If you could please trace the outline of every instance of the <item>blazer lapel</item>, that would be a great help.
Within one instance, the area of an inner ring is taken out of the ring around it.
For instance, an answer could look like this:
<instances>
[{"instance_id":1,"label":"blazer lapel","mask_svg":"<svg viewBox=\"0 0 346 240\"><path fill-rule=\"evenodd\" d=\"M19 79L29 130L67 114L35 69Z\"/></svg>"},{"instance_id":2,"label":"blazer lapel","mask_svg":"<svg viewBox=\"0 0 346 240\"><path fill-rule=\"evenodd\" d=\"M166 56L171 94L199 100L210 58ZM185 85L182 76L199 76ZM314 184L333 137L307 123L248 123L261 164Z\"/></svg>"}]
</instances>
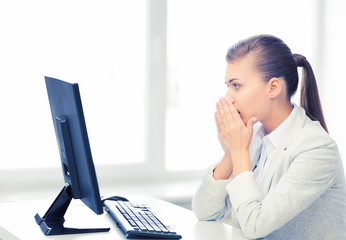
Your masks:
<instances>
[{"instance_id":1,"label":"blazer lapel","mask_svg":"<svg viewBox=\"0 0 346 240\"><path fill-rule=\"evenodd\" d=\"M267 194L271 187L273 178L275 173L282 162L287 156L287 151L289 147L290 143L294 138L294 136L298 136L300 129L304 126L306 119L306 115L304 109L294 104L294 107L298 109L293 117L293 120L288 127L283 136L281 142L275 152L272 160L268 166L268 171L264 174L266 174L263 184L261 188L261 195L264 196Z\"/></svg>"},{"instance_id":2,"label":"blazer lapel","mask_svg":"<svg viewBox=\"0 0 346 240\"><path fill-rule=\"evenodd\" d=\"M262 146L260 142L257 137L253 137L249 147L250 156L251 166L252 171L254 171L257 166L256 165L258 160L260 156L261 150L261 146ZM261 130L262 126L261 124L258 124L254 130L253 133L256 134L256 132Z\"/></svg>"}]
</instances>

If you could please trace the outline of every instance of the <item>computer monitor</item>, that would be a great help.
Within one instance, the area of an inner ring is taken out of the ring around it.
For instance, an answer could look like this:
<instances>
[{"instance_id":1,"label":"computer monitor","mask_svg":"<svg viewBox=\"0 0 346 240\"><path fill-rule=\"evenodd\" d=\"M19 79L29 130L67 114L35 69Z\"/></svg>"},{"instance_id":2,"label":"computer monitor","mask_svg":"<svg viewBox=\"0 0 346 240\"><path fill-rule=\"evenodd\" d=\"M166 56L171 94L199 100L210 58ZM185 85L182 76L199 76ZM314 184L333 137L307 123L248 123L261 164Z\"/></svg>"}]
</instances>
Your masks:
<instances>
[{"instance_id":1,"label":"computer monitor","mask_svg":"<svg viewBox=\"0 0 346 240\"><path fill-rule=\"evenodd\" d=\"M45 79L52 117L59 149L65 185L42 219L37 213L35 216L36 221L45 235L55 235L81 233L102 232L111 230L109 228L87 229L66 228L63 226L65 213L72 199L79 199L93 211L97 214L103 214L103 205L100 196L96 174L92 158L84 116L79 90L78 84L73 84L49 77L45 77Z\"/></svg>"}]
</instances>

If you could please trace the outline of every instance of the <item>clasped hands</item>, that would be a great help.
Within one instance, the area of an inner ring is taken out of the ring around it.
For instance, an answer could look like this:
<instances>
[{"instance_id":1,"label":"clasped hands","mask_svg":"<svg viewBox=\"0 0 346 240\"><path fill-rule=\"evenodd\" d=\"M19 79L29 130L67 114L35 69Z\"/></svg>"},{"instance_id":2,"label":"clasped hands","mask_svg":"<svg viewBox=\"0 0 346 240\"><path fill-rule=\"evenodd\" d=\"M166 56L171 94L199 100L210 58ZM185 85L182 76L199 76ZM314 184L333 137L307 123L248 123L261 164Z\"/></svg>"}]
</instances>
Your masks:
<instances>
[{"instance_id":1,"label":"clasped hands","mask_svg":"<svg viewBox=\"0 0 346 240\"><path fill-rule=\"evenodd\" d=\"M215 119L217 127L218 134L218 138L226 155L232 160L233 172L237 170L236 175L243 171L249 170L250 162L248 149L251 141L253 130L253 126L257 119L256 117L252 117L248 120L246 126L244 123L240 115L234 105L234 101L235 100L221 97L216 105L218 110L215 113Z\"/></svg>"}]
</instances>

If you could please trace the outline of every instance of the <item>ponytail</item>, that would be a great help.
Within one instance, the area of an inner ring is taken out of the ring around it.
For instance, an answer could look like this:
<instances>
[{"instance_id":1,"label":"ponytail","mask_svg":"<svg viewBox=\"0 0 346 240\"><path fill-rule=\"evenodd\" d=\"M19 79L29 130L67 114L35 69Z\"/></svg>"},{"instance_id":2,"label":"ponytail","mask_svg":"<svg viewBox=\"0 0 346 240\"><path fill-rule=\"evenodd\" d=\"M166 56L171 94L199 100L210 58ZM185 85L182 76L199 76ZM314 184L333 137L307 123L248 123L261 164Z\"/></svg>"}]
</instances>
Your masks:
<instances>
[{"instance_id":1,"label":"ponytail","mask_svg":"<svg viewBox=\"0 0 346 240\"><path fill-rule=\"evenodd\" d=\"M305 110L307 115L313 120L318 120L324 129L327 133L328 131L324 117L321 104L316 81L313 71L309 63L303 55L297 54L293 54L297 61L297 66L302 68L301 90L300 95L300 104Z\"/></svg>"}]
</instances>

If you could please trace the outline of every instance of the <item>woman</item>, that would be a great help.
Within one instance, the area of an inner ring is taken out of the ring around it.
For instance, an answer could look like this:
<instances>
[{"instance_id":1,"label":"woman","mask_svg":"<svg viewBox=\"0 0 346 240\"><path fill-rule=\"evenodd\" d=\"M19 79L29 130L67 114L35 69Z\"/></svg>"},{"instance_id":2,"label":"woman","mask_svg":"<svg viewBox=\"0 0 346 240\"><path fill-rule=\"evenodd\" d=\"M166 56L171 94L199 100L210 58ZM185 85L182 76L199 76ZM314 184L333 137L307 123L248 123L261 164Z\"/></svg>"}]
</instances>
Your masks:
<instances>
[{"instance_id":1,"label":"woman","mask_svg":"<svg viewBox=\"0 0 346 240\"><path fill-rule=\"evenodd\" d=\"M224 151L223 160L207 169L201 185L194 196L192 206L197 217L201 220L220 220L231 214L234 235L240 234L244 237L252 239L260 238L269 239L346 239L346 199L345 178L341 159L336 144L328 134L320 103L316 82L312 69L305 57L292 53L283 41L271 35L257 35L241 41L230 48L227 55L226 83L228 87L227 95L218 101L215 116L219 140ZM302 67L303 71L301 82L301 107L289 101L299 85L297 67Z\"/></svg>"}]
</instances>

